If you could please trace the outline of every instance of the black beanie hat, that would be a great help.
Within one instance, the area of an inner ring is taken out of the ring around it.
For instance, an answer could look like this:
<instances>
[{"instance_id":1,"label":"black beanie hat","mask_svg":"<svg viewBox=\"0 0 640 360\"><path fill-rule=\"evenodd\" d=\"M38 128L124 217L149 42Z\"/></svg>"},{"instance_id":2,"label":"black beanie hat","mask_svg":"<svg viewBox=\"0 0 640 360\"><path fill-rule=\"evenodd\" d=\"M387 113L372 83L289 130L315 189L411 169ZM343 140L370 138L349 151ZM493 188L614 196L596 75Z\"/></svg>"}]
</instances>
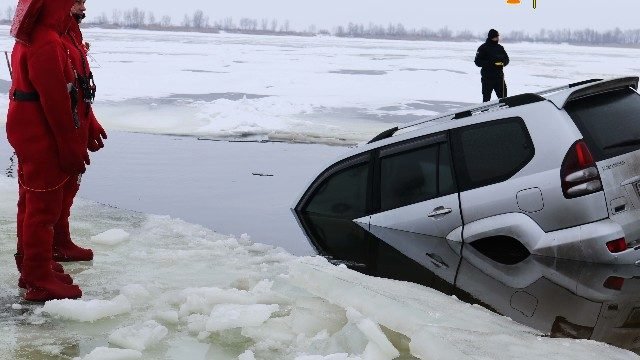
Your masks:
<instances>
[{"instance_id":1,"label":"black beanie hat","mask_svg":"<svg viewBox=\"0 0 640 360\"><path fill-rule=\"evenodd\" d=\"M494 29L490 29L490 30L487 37L488 39L492 39L499 36L499 35L498 31Z\"/></svg>"}]
</instances>

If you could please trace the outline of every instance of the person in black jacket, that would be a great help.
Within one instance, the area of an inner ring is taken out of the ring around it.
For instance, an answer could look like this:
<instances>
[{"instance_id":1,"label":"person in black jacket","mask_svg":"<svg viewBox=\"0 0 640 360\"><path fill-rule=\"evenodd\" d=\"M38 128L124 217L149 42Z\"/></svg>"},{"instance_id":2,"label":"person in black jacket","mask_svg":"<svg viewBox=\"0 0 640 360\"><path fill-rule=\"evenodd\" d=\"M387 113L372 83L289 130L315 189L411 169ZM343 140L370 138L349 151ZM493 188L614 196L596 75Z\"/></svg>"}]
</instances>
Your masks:
<instances>
[{"instance_id":1,"label":"person in black jacket","mask_svg":"<svg viewBox=\"0 0 640 360\"><path fill-rule=\"evenodd\" d=\"M492 28L488 33L487 40L478 48L475 59L475 64L481 68L481 75L483 102L489 101L491 97L491 93L495 91L498 98L502 98L507 96L507 88L504 76L503 68L509 64L509 58L503 46L499 44L499 32Z\"/></svg>"}]
</instances>

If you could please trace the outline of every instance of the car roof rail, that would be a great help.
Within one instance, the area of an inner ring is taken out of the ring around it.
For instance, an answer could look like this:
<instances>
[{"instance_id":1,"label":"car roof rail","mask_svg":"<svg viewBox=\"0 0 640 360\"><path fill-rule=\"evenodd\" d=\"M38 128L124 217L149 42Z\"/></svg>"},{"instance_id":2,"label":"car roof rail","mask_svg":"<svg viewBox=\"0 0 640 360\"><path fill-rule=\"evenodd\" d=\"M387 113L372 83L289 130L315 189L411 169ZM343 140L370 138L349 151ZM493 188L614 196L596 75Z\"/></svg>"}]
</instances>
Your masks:
<instances>
[{"instance_id":1,"label":"car roof rail","mask_svg":"<svg viewBox=\"0 0 640 360\"><path fill-rule=\"evenodd\" d=\"M543 97L537 94L529 93L526 93L500 99L496 101L479 104L454 113L448 113L446 114L419 120L405 125L395 127L384 131L376 136L367 143L370 144L393 136L397 131L424 124L432 121L448 119L449 120L456 120L468 117L491 110L495 110L503 108L510 108L524 105L542 101L546 101Z\"/></svg>"},{"instance_id":2,"label":"car roof rail","mask_svg":"<svg viewBox=\"0 0 640 360\"><path fill-rule=\"evenodd\" d=\"M595 82L601 81L604 79L597 79L593 78L595 79L590 79L565 85L553 88L548 89L535 93L536 94L541 96L559 91L565 90L579 86Z\"/></svg>"}]
</instances>

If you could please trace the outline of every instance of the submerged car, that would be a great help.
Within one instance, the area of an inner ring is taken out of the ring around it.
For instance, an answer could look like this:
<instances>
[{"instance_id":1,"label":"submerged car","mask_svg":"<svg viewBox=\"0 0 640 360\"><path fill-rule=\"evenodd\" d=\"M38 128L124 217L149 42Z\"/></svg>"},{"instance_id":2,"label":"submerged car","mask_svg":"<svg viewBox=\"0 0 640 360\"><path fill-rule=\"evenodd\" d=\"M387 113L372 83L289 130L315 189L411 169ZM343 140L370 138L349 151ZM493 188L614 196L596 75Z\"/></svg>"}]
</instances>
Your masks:
<instances>
[{"instance_id":1,"label":"submerged car","mask_svg":"<svg viewBox=\"0 0 640 360\"><path fill-rule=\"evenodd\" d=\"M317 252L336 264L343 264L360 272L373 276L413 282L436 290L471 304L477 304L520 323L536 329L546 336L596 340L640 353L640 267L627 264L597 264L532 255L517 259L498 253L484 253L472 246L462 246L457 242L414 233L375 226L364 227L348 219L339 220L308 214L298 217L302 228ZM388 289L380 289L383 295Z\"/></svg>"},{"instance_id":2,"label":"submerged car","mask_svg":"<svg viewBox=\"0 0 640 360\"><path fill-rule=\"evenodd\" d=\"M366 230L374 226L423 235L464 245L469 244L495 252L531 254L599 263L640 264L640 96L637 92L639 77L622 77L606 80L592 79L536 93L526 93L471 107L387 130L367 143L351 150L318 175L296 201L294 211L302 216L313 215L326 221L351 219Z\"/></svg>"}]
</instances>

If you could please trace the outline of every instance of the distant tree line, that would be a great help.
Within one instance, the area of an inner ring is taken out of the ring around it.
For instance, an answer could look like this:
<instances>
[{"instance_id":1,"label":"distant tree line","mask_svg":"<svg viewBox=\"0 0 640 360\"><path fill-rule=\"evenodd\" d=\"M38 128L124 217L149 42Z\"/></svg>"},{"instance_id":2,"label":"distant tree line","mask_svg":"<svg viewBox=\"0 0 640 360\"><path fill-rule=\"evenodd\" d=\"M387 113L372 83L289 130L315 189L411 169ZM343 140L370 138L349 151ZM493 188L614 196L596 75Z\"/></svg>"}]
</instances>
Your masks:
<instances>
[{"instance_id":1,"label":"distant tree line","mask_svg":"<svg viewBox=\"0 0 640 360\"><path fill-rule=\"evenodd\" d=\"M612 30L599 31L592 29L586 28L577 30L565 29L554 30L542 29L536 33L532 34L522 31L511 31L503 34L502 40L509 42L530 42L563 43L586 45L640 45L640 29L623 30L616 28ZM388 39L419 40L441 40L454 41L483 40L487 37L485 33L475 34L468 30L459 31L455 32L446 27L436 30L426 28L416 29L407 29L401 23L384 26L371 23L366 26L359 24L350 23L346 26L339 26L335 28L332 34L339 37L373 38Z\"/></svg>"},{"instance_id":2,"label":"distant tree line","mask_svg":"<svg viewBox=\"0 0 640 360\"><path fill-rule=\"evenodd\" d=\"M148 12L135 8L125 10L113 10L111 17L104 13L86 23L89 25L115 28L162 29L189 31L216 32L220 31L250 33L279 33L309 35L310 32L292 31L289 20L281 22L277 19L272 19L264 18L259 20L248 18L242 18L236 23L232 17L228 17L213 21L201 10L197 10L192 14L185 14L179 24L174 23L172 18L167 15L157 18L153 12Z\"/></svg>"},{"instance_id":3,"label":"distant tree line","mask_svg":"<svg viewBox=\"0 0 640 360\"><path fill-rule=\"evenodd\" d=\"M552 30L542 29L537 33L531 34L521 31L511 31L504 38L516 42L538 42L565 43L585 45L609 45L613 44L620 45L636 45L640 44L640 29L634 29L622 30L618 28L610 30L600 31L587 28L574 30L568 29Z\"/></svg>"},{"instance_id":4,"label":"distant tree line","mask_svg":"<svg viewBox=\"0 0 640 360\"><path fill-rule=\"evenodd\" d=\"M111 14L104 13L86 22L88 25L111 28L126 28L160 30L215 32L221 31L252 34L279 34L309 36L320 35L331 35L339 37L415 40L455 41L482 41L487 36L483 33L474 33L469 30L455 31L445 27L435 30L427 28L407 28L401 23L382 25L371 23L367 25L350 23L345 26L338 26L331 30L317 28L314 24L303 30L292 29L289 20L241 18L236 22L231 16L212 21L202 10L197 10L190 14L185 14L181 22L177 25L168 14L157 18L154 13L134 7L126 10L113 10ZM503 33L502 40L508 42L531 42L564 43L584 45L609 45L636 46L640 45L640 29L622 30L618 28L602 31L586 28L577 30L565 29L553 30L543 29L535 33L515 30ZM0 24L11 24L15 11L15 7L6 6Z\"/></svg>"},{"instance_id":5,"label":"distant tree line","mask_svg":"<svg viewBox=\"0 0 640 360\"><path fill-rule=\"evenodd\" d=\"M416 29L407 29L402 23L392 24L385 25L387 26L370 23L366 26L362 24L349 23L347 26L339 26L334 29L332 34L339 37L373 38L380 39L426 40L473 40L479 37L467 30L455 33L447 27L442 28L438 30L434 30L426 28Z\"/></svg>"}]
</instances>

